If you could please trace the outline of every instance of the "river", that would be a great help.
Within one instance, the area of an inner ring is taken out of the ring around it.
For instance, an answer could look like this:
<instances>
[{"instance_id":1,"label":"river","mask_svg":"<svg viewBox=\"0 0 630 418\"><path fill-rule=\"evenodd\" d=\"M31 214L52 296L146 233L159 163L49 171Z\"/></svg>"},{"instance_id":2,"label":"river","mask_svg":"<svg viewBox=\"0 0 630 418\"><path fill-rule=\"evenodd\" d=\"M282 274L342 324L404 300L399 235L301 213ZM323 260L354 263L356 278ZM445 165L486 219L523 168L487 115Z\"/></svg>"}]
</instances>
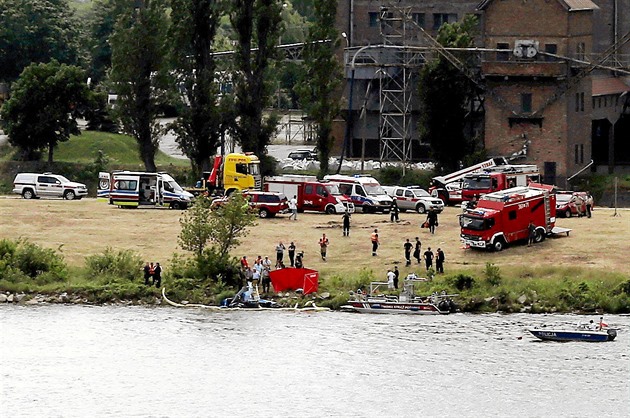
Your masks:
<instances>
[{"instance_id":1,"label":"river","mask_svg":"<svg viewBox=\"0 0 630 418\"><path fill-rule=\"evenodd\" d=\"M456 315L442 316L368 315L334 312L306 313L258 311L216 312L190 308L43 305L33 306L0 305L0 405L3 416L20 417L374 417L630 417L630 316L607 316L604 321L620 330L616 341L604 343L560 343L540 342L524 332L526 326L557 322L575 323L591 317L565 315Z\"/></svg>"}]
</instances>

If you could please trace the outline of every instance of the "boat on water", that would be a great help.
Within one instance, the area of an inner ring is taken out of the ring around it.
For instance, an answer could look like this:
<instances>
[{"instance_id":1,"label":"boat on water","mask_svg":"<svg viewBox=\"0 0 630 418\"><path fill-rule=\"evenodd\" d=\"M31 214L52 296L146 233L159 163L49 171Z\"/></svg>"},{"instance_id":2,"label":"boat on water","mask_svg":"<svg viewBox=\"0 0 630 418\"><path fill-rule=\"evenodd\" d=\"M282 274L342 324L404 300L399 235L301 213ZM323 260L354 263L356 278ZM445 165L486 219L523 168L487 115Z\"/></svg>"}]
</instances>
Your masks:
<instances>
[{"instance_id":1,"label":"boat on water","mask_svg":"<svg viewBox=\"0 0 630 418\"><path fill-rule=\"evenodd\" d=\"M617 335L617 330L612 328L608 328L607 324L604 324L602 320L596 325L592 320L587 324L579 324L572 329L553 326L545 326L530 328L527 330L536 337L544 341L549 341L566 342L571 341L600 342L613 341Z\"/></svg>"},{"instance_id":2,"label":"boat on water","mask_svg":"<svg viewBox=\"0 0 630 418\"><path fill-rule=\"evenodd\" d=\"M456 311L456 306L452 299L455 295L449 295L444 292L440 294L435 293L429 296L424 297L415 295L414 287L416 283L424 282L428 279L418 278L412 275L404 279L401 292L397 295L383 294L380 289L388 286L388 282L371 282L369 293L359 292L351 292L351 297L347 305L343 305L341 309L347 311L366 313L389 314L445 315Z\"/></svg>"}]
</instances>

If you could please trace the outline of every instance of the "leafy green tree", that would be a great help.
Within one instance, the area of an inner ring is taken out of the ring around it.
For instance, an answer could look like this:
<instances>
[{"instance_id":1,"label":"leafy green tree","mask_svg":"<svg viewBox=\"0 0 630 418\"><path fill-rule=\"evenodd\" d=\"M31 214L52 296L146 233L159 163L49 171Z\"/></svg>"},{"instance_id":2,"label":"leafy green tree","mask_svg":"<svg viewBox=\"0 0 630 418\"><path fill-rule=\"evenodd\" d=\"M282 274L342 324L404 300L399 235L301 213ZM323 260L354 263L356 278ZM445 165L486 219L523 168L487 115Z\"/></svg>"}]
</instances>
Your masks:
<instances>
[{"instance_id":1,"label":"leafy green tree","mask_svg":"<svg viewBox=\"0 0 630 418\"><path fill-rule=\"evenodd\" d=\"M269 72L276 57L276 47L281 28L281 2L277 0L233 0L230 18L237 42L236 53L234 58L236 69L234 73L236 113L239 118L233 128L237 142L241 145L243 151L250 151L262 158L275 131L278 120L275 116L263 118L263 110L270 105L273 86L269 82ZM268 168L263 167L263 172Z\"/></svg>"},{"instance_id":2,"label":"leafy green tree","mask_svg":"<svg viewBox=\"0 0 630 418\"><path fill-rule=\"evenodd\" d=\"M332 124L340 109L338 91L342 78L341 66L335 56L335 51L339 45L339 37L335 25L337 0L313 0L314 16L314 22L309 31L308 39L309 43L304 47L304 58L305 72L299 88L302 106L313 120L316 126L316 139L320 162L320 176L328 175L328 162L334 141L332 134ZM332 40L329 42L316 42L325 39Z\"/></svg>"},{"instance_id":3,"label":"leafy green tree","mask_svg":"<svg viewBox=\"0 0 630 418\"><path fill-rule=\"evenodd\" d=\"M82 54L80 30L81 26L67 0L0 0L0 81L11 82L16 80L24 68L33 63L49 62L53 59L66 64L80 64Z\"/></svg>"},{"instance_id":4,"label":"leafy green tree","mask_svg":"<svg viewBox=\"0 0 630 418\"><path fill-rule=\"evenodd\" d=\"M110 41L117 20L125 11L129 12L134 7L134 2L127 0L95 0L91 10L88 12L87 21L88 43L90 59L90 68L89 73L93 83L99 83L105 80L108 71L111 67L111 59L112 51Z\"/></svg>"},{"instance_id":5,"label":"leafy green tree","mask_svg":"<svg viewBox=\"0 0 630 418\"><path fill-rule=\"evenodd\" d=\"M197 175L209 169L210 157L214 155L220 141L224 115L229 112L220 108L218 85L216 81L216 66L213 54L217 30L224 3L217 0L171 0L171 18L172 24L170 30L171 54L176 70L178 87L183 90L185 105L179 117L171 127L177 136L176 140L182 150L191 160Z\"/></svg>"},{"instance_id":6,"label":"leafy green tree","mask_svg":"<svg viewBox=\"0 0 630 418\"><path fill-rule=\"evenodd\" d=\"M430 143L432 156L436 161L439 168L447 172L454 171L459 168L459 162L468 154L474 150L474 144L467 140L464 131L467 110L466 105L475 93L475 86L465 73L451 64L447 59L441 55L435 60L427 63L423 68L420 74L420 99L422 106L419 128L421 139ZM440 44L445 47L474 47L474 36L477 26L477 19L471 15L467 15L462 22L441 25L437 39ZM465 65L469 65L461 55L459 60Z\"/></svg>"},{"instance_id":7,"label":"leafy green tree","mask_svg":"<svg viewBox=\"0 0 630 418\"><path fill-rule=\"evenodd\" d=\"M11 144L22 150L24 159L33 159L38 157L38 151L48 148L48 162L53 163L53 150L58 143L67 141L71 135L80 135L74 110L90 101L91 96L83 70L75 66L60 64L56 61L42 64L33 64L24 69L19 79L13 84L12 97L3 105L1 114L6 123L5 129Z\"/></svg>"},{"instance_id":8,"label":"leafy green tree","mask_svg":"<svg viewBox=\"0 0 630 418\"><path fill-rule=\"evenodd\" d=\"M159 143L159 136L162 130L157 120L160 104L168 102L168 75L165 48L167 21L164 2L160 0L137 0L137 7L129 11L125 11L116 24L114 32L111 37L112 53L112 67L110 79L113 89L118 95L115 111L125 131L135 138L139 147L139 153L147 171L156 172L155 157Z\"/></svg>"},{"instance_id":9,"label":"leafy green tree","mask_svg":"<svg viewBox=\"0 0 630 418\"><path fill-rule=\"evenodd\" d=\"M217 248L217 251L220 257L227 257L231 248L240 245L240 240L247 235L247 228L255 225L256 221L256 216L249 207L247 198L238 193L234 193L229 199L227 204L212 212L210 217L211 231L211 239Z\"/></svg>"},{"instance_id":10,"label":"leafy green tree","mask_svg":"<svg viewBox=\"0 0 630 418\"><path fill-rule=\"evenodd\" d=\"M186 211L180 220L181 231L178 240L179 245L183 250L194 252L196 255L201 256L209 241L212 233L210 219L211 212L209 199L204 198L198 198L193 206Z\"/></svg>"}]
</instances>

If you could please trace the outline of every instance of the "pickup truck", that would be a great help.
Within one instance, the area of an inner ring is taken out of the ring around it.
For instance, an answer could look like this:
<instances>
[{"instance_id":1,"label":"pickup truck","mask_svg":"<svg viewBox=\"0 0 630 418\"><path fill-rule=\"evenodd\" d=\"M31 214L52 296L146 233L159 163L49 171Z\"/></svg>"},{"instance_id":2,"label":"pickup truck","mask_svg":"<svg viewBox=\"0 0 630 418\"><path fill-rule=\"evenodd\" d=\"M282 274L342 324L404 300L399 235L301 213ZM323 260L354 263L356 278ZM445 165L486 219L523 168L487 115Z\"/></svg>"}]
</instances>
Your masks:
<instances>
[{"instance_id":1,"label":"pickup truck","mask_svg":"<svg viewBox=\"0 0 630 418\"><path fill-rule=\"evenodd\" d=\"M417 212L422 214L428 211L432 211L440 213L444 210L444 202L439 198L431 196L427 191L417 186L409 186L405 187L395 186L383 186L383 188L390 197L395 200L396 204L402 213L407 210L414 210Z\"/></svg>"}]
</instances>

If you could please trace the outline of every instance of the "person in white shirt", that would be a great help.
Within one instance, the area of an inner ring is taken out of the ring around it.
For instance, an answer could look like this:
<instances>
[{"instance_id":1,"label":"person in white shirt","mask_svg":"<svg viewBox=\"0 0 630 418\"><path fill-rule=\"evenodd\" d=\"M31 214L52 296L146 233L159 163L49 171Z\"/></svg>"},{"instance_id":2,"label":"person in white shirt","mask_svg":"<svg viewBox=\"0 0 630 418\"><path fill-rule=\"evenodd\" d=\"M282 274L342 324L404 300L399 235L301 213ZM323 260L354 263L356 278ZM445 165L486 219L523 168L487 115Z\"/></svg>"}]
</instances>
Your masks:
<instances>
[{"instance_id":1,"label":"person in white shirt","mask_svg":"<svg viewBox=\"0 0 630 418\"><path fill-rule=\"evenodd\" d=\"M394 283L395 273L390 269L388 269L387 276L388 289L390 290L394 290L395 288Z\"/></svg>"},{"instance_id":2,"label":"person in white shirt","mask_svg":"<svg viewBox=\"0 0 630 418\"><path fill-rule=\"evenodd\" d=\"M289 201L289 209L291 210L291 214L289 217L289 219L294 218L292 219L297 220L297 200L295 194Z\"/></svg>"}]
</instances>

